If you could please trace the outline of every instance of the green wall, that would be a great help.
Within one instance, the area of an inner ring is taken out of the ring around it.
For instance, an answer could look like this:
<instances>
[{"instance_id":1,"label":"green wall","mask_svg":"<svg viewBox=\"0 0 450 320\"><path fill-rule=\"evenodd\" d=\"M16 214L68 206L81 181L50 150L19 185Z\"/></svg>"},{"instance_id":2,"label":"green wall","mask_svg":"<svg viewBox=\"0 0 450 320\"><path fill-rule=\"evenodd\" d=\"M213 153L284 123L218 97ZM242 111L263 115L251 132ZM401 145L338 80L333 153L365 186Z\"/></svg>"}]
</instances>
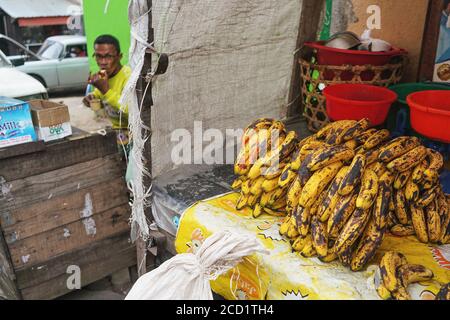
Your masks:
<instances>
[{"instance_id":1,"label":"green wall","mask_svg":"<svg viewBox=\"0 0 450 320\"><path fill-rule=\"evenodd\" d=\"M128 64L128 52L130 44L130 28L128 20L128 0L110 0L109 5L105 15L105 7L107 3L107 0L83 0L84 20L84 24L87 41L89 57L90 68L92 72L97 72L98 68L95 59L92 58L93 48L93 43L98 36L104 34L111 34L119 39L123 55L122 64Z\"/></svg>"}]
</instances>

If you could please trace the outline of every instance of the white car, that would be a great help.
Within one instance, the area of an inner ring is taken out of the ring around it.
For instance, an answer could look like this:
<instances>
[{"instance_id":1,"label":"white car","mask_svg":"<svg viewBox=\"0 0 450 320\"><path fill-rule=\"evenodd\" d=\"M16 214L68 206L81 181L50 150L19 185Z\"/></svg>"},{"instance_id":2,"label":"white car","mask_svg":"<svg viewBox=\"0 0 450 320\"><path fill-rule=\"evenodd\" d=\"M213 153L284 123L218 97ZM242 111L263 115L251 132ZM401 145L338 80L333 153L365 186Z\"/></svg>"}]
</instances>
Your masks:
<instances>
[{"instance_id":1,"label":"white car","mask_svg":"<svg viewBox=\"0 0 450 320\"><path fill-rule=\"evenodd\" d=\"M16 69L2 52L0 50L0 96L14 98L25 101L36 99L48 99L47 91L41 83L32 77Z\"/></svg>"},{"instance_id":2,"label":"white car","mask_svg":"<svg viewBox=\"0 0 450 320\"><path fill-rule=\"evenodd\" d=\"M89 73L89 64L87 54L86 38L84 36L69 35L65 36L56 36L47 38L41 48L36 54L39 59L34 58L35 61L26 61L23 65L17 66L17 69L26 73L38 80L46 87L49 92L69 89L74 90L86 89Z\"/></svg>"}]
</instances>

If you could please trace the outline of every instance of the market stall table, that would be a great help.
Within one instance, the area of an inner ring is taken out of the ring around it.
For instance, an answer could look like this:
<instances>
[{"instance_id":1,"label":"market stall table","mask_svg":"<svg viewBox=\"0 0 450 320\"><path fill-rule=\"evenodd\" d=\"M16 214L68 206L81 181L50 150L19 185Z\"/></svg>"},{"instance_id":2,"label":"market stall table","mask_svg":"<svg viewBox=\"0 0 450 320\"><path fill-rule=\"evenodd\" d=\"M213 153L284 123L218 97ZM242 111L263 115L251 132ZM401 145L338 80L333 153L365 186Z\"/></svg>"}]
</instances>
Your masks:
<instances>
[{"instance_id":1,"label":"market stall table","mask_svg":"<svg viewBox=\"0 0 450 320\"><path fill-rule=\"evenodd\" d=\"M134 246L129 241L129 210L127 189L124 177L125 173L125 164L119 157L115 132L109 131L104 135L88 133L75 129L73 135L62 140L49 143L38 142L0 149L0 297L11 299L17 298L30 299L52 299L63 295L73 290L67 286L69 277L74 275L78 269L81 273L81 287L91 283L136 263L136 252Z\"/></svg>"}]
</instances>

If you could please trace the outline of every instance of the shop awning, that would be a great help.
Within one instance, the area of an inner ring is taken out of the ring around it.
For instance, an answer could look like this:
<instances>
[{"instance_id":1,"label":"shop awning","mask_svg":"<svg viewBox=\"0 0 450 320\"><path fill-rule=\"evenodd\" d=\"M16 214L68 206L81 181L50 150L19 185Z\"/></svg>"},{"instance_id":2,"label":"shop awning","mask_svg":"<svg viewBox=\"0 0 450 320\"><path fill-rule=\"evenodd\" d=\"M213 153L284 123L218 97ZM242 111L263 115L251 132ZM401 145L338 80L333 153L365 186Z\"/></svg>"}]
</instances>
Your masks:
<instances>
[{"instance_id":1,"label":"shop awning","mask_svg":"<svg viewBox=\"0 0 450 320\"><path fill-rule=\"evenodd\" d=\"M48 17L26 18L19 18L18 21L18 25L21 27L44 26L57 25L66 25L69 17L67 16L62 16L60 17Z\"/></svg>"}]
</instances>

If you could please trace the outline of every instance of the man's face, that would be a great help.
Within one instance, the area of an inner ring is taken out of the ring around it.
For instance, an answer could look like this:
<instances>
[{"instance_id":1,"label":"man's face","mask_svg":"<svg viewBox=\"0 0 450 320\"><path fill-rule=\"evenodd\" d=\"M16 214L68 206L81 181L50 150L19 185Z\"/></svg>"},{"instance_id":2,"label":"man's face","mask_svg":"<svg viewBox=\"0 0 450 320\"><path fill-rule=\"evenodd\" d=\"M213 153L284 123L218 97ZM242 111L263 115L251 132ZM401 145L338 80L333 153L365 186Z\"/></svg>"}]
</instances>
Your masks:
<instances>
[{"instance_id":1,"label":"man's face","mask_svg":"<svg viewBox=\"0 0 450 320\"><path fill-rule=\"evenodd\" d=\"M122 57L122 54L119 54L113 44L96 44L94 48L96 61L101 70L105 70L110 77L116 71L120 64L120 61Z\"/></svg>"}]
</instances>

